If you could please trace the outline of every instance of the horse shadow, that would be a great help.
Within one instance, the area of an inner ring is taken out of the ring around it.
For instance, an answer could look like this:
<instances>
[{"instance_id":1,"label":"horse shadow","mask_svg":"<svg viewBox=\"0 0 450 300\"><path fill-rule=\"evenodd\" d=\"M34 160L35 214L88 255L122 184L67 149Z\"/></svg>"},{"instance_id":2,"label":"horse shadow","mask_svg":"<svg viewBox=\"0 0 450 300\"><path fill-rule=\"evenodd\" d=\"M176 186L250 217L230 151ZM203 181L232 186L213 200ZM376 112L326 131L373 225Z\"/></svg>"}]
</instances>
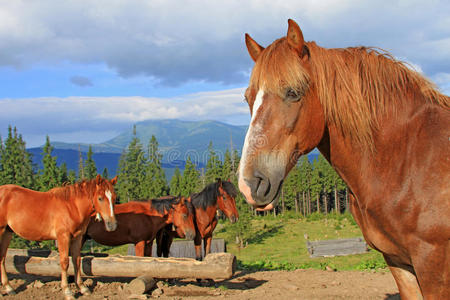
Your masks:
<instances>
[{"instance_id":1,"label":"horse shadow","mask_svg":"<svg viewBox=\"0 0 450 300\"><path fill-rule=\"evenodd\" d=\"M258 244L262 243L265 239L272 237L276 235L282 230L283 226L280 224L268 227L264 227L263 230L260 231L252 236L248 241L249 244Z\"/></svg>"},{"instance_id":2,"label":"horse shadow","mask_svg":"<svg viewBox=\"0 0 450 300\"><path fill-rule=\"evenodd\" d=\"M398 293L394 294L386 294L386 296L385 300L400 300L401 298L400 299L400 294Z\"/></svg>"}]
</instances>

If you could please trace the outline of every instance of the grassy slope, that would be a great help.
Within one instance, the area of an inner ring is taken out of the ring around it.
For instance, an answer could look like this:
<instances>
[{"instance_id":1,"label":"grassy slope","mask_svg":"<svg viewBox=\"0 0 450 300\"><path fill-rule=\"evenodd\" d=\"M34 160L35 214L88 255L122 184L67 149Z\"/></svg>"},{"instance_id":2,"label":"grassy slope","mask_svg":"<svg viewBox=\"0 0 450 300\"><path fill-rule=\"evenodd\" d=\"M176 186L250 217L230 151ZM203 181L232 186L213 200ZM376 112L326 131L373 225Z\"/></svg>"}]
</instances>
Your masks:
<instances>
[{"instance_id":1,"label":"grassy slope","mask_svg":"<svg viewBox=\"0 0 450 300\"><path fill-rule=\"evenodd\" d=\"M253 227L254 233L247 247L239 249L235 243L230 242L231 238L224 229L218 230L215 236L228 239L228 252L235 254L242 265L252 268L283 269L306 268L317 268L322 269L328 266L339 270L372 269L383 268L385 265L381 254L373 250L366 254L353 255L337 257L323 258L310 258L307 250L306 241L304 235L307 234L310 241L319 240L356 237L362 236L361 231L351 219L343 218L341 220L333 219L324 219L312 221L308 221L304 219L292 219L270 218L267 217L263 218L259 218L253 221Z\"/></svg>"},{"instance_id":2,"label":"grassy slope","mask_svg":"<svg viewBox=\"0 0 450 300\"><path fill-rule=\"evenodd\" d=\"M252 221L253 234L247 246L240 250L235 243L233 237L227 230L228 221L218 225L214 237L219 238L225 238L227 242L227 251L236 255L241 267L253 269L285 269L308 268L323 269L327 266L340 270L356 270L378 269L385 267L384 260L379 252L372 250L368 253L364 254L325 258L310 258L307 250L305 237L306 233L311 241L318 240L343 238L358 237L362 235L360 230L350 217L311 220L291 218L258 217ZM111 253L126 254L127 245L116 247L107 251Z\"/></svg>"}]
</instances>

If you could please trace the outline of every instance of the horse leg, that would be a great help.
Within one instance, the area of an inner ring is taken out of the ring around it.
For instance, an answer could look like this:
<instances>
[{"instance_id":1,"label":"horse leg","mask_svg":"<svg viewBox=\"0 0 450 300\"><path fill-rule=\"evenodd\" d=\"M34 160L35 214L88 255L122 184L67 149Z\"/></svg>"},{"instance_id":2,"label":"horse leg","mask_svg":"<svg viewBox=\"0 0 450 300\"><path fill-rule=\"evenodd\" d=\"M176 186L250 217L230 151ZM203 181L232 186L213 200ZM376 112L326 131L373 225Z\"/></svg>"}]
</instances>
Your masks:
<instances>
[{"instance_id":1,"label":"horse leg","mask_svg":"<svg viewBox=\"0 0 450 300\"><path fill-rule=\"evenodd\" d=\"M204 238L204 250L205 256L210 253L211 249L212 235L209 235Z\"/></svg>"},{"instance_id":2,"label":"horse leg","mask_svg":"<svg viewBox=\"0 0 450 300\"><path fill-rule=\"evenodd\" d=\"M72 261L74 269L74 273L75 281L80 290L80 292L84 295L88 295L90 294L90 290L84 285L81 276L81 271L80 267L81 263L81 254L80 256L81 249L83 242L83 236L78 236L78 237L73 240L72 240L70 249L72 256Z\"/></svg>"},{"instance_id":3,"label":"horse leg","mask_svg":"<svg viewBox=\"0 0 450 300\"><path fill-rule=\"evenodd\" d=\"M15 293L14 289L10 286L5 267L5 263L6 255L10 241L11 241L13 233L5 228L3 228L3 233L0 234L0 251L1 273L1 280L2 284L5 288L5 291L10 295L14 295Z\"/></svg>"},{"instance_id":4,"label":"horse leg","mask_svg":"<svg viewBox=\"0 0 450 300\"><path fill-rule=\"evenodd\" d=\"M145 252L145 241L140 241L135 244L135 256L143 257Z\"/></svg>"},{"instance_id":5,"label":"horse leg","mask_svg":"<svg viewBox=\"0 0 450 300\"><path fill-rule=\"evenodd\" d=\"M165 238L163 244L162 243L163 247L162 252L163 257L169 257L171 245L173 241L174 237L176 233L177 232L167 232L169 233L165 234Z\"/></svg>"},{"instance_id":6,"label":"horse leg","mask_svg":"<svg viewBox=\"0 0 450 300\"><path fill-rule=\"evenodd\" d=\"M397 286L399 290L401 299L409 299L416 300L423 299L421 290L418 283L415 273L413 268L403 265L396 263L394 259L387 255L383 254L386 262L396 282Z\"/></svg>"},{"instance_id":7,"label":"horse leg","mask_svg":"<svg viewBox=\"0 0 450 300\"><path fill-rule=\"evenodd\" d=\"M211 252L212 234L208 235L204 238L204 245L205 257ZM215 284L215 281L212 279L207 279L209 286L211 286Z\"/></svg>"},{"instance_id":8,"label":"horse leg","mask_svg":"<svg viewBox=\"0 0 450 300\"><path fill-rule=\"evenodd\" d=\"M60 234L57 238L59 252L60 256L61 276L61 287L65 296L65 300L71 300L75 299L68 285L67 276L67 272L69 265L69 259L68 255L70 242L70 239L68 234Z\"/></svg>"},{"instance_id":9,"label":"horse leg","mask_svg":"<svg viewBox=\"0 0 450 300\"><path fill-rule=\"evenodd\" d=\"M144 256L151 257L152 255L152 247L153 241L144 241Z\"/></svg>"},{"instance_id":10,"label":"horse leg","mask_svg":"<svg viewBox=\"0 0 450 300\"><path fill-rule=\"evenodd\" d=\"M194 243L196 255L196 260L201 261L202 261L202 247L201 249L202 237L199 235L201 234L196 234L195 238L194 239Z\"/></svg>"},{"instance_id":11,"label":"horse leg","mask_svg":"<svg viewBox=\"0 0 450 300\"><path fill-rule=\"evenodd\" d=\"M448 299L450 292L450 243L447 239L443 245L431 245L424 242L420 244L420 251L416 253L416 255L412 257L412 261L423 296L426 299Z\"/></svg>"}]
</instances>

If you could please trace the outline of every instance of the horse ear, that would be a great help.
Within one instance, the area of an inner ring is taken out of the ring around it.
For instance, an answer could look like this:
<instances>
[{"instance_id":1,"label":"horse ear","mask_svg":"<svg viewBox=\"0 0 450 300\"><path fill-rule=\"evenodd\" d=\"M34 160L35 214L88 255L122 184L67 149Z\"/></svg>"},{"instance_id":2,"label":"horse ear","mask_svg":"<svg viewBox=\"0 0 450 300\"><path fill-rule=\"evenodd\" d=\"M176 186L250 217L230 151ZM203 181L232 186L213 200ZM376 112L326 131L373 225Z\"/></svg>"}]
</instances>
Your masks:
<instances>
[{"instance_id":1,"label":"horse ear","mask_svg":"<svg viewBox=\"0 0 450 300\"><path fill-rule=\"evenodd\" d=\"M182 197L180 199L180 204L183 205L185 204L185 199L186 198Z\"/></svg>"},{"instance_id":2,"label":"horse ear","mask_svg":"<svg viewBox=\"0 0 450 300\"><path fill-rule=\"evenodd\" d=\"M112 180L111 178L111 181L110 181L112 185L115 185L117 183L118 177L119 176L115 176Z\"/></svg>"},{"instance_id":3,"label":"horse ear","mask_svg":"<svg viewBox=\"0 0 450 300\"><path fill-rule=\"evenodd\" d=\"M100 184L101 182L102 177L101 176L99 173L96 177L96 184Z\"/></svg>"},{"instance_id":4,"label":"horse ear","mask_svg":"<svg viewBox=\"0 0 450 300\"><path fill-rule=\"evenodd\" d=\"M246 44L249 54L253 60L255 63L260 54L264 49L265 48L261 46L256 42L246 33L245 36L245 40Z\"/></svg>"},{"instance_id":5,"label":"horse ear","mask_svg":"<svg viewBox=\"0 0 450 300\"><path fill-rule=\"evenodd\" d=\"M222 185L222 179L220 178L216 178L216 182L218 183L221 188Z\"/></svg>"},{"instance_id":6,"label":"horse ear","mask_svg":"<svg viewBox=\"0 0 450 300\"><path fill-rule=\"evenodd\" d=\"M287 40L290 46L298 51L300 54L303 53L303 47L305 43L304 40L302 32L299 26L296 22L289 18L288 23Z\"/></svg>"}]
</instances>

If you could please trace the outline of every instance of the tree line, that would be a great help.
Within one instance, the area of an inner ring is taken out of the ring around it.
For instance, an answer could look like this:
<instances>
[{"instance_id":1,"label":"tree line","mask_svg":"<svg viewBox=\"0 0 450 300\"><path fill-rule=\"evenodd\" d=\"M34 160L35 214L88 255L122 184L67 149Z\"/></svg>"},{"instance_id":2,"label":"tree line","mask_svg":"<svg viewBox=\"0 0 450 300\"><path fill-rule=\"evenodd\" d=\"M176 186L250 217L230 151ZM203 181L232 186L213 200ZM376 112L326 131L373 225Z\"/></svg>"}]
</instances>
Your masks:
<instances>
[{"instance_id":1,"label":"tree line","mask_svg":"<svg viewBox=\"0 0 450 300\"><path fill-rule=\"evenodd\" d=\"M208 184L219 178L232 181L237 186L237 170L240 158L237 149L226 150L222 161L214 148L212 142L209 143L206 167L198 170L196 162L187 157L183 172L177 167L171 179L167 182L162 163L163 155L159 149L159 145L155 136L151 137L146 148L136 135L136 130L134 126L132 139L121 155L117 172L118 180L116 191L120 202L126 202L132 200L154 198L167 195L186 196L200 191ZM46 191L54 187L82 180L94 178L98 173L93 156L93 148L89 147L86 159L79 155L78 171L68 170L65 162L57 166L56 157L52 155L53 148L47 135L42 155L42 169L33 164L31 155L26 151L25 142L15 127L9 126L7 138L3 141L0 136L0 184L15 184L41 191ZM275 214L285 213L289 211L299 215L306 216L314 212L325 213L333 212L340 213L348 208L348 201L347 188L343 181L325 159L320 155L311 163L306 156L302 157L286 178L281 192L279 205L271 212ZM238 203L242 214L246 210L252 215L259 214L244 203ZM106 167L102 172L103 177L108 178L108 171ZM242 198L237 202L244 202Z\"/></svg>"}]
</instances>

